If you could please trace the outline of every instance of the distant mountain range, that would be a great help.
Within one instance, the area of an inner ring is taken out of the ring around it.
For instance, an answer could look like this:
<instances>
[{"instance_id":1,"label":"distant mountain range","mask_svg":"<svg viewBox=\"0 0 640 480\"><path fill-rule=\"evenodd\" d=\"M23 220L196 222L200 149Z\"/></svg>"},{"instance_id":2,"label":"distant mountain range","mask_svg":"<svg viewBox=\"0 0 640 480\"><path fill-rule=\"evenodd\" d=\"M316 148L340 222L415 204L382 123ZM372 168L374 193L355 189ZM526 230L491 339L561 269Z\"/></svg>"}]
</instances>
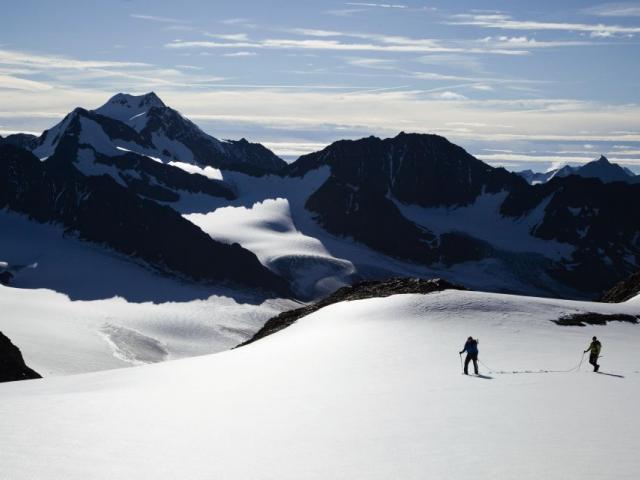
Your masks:
<instances>
[{"instance_id":1,"label":"distant mountain range","mask_svg":"<svg viewBox=\"0 0 640 480\"><path fill-rule=\"evenodd\" d=\"M636 175L630 170L617 164L610 162L604 155L598 159L578 167L573 167L568 165L545 172L534 172L531 170L525 170L516 173L525 179L528 183L533 184L545 183L553 178L559 178L574 175L586 178L595 178L600 180L605 183L620 181L628 183L640 183L640 176Z\"/></svg>"},{"instance_id":2,"label":"distant mountain range","mask_svg":"<svg viewBox=\"0 0 640 480\"><path fill-rule=\"evenodd\" d=\"M264 146L246 141L217 141L151 93L139 96L119 94L94 111L78 108L40 136L12 135L0 141L0 207L27 216L35 222L54 223L80 239L105 246L161 271L200 282L231 282L272 292L276 295L315 298L357 280L386 278L394 275L441 276L477 289L575 297L594 297L640 268L640 212L630 207L640 202L640 187L631 173L603 157L580 168L566 167L542 178L531 172L513 173L489 166L439 135L403 134L385 140L374 137L339 141L288 165Z\"/></svg>"}]
</instances>

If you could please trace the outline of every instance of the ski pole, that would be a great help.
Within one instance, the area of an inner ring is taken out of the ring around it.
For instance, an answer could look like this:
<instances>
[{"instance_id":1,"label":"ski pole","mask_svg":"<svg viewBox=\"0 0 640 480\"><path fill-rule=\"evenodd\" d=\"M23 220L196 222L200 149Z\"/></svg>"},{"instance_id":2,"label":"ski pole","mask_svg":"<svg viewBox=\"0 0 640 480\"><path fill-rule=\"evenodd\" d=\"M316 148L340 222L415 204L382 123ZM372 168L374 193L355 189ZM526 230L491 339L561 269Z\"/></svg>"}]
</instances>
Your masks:
<instances>
[{"instance_id":1,"label":"ski pole","mask_svg":"<svg viewBox=\"0 0 640 480\"><path fill-rule=\"evenodd\" d=\"M462 354L460 352L459 355L461 366L461 370L463 374L464 372L464 370L462 358Z\"/></svg>"}]
</instances>

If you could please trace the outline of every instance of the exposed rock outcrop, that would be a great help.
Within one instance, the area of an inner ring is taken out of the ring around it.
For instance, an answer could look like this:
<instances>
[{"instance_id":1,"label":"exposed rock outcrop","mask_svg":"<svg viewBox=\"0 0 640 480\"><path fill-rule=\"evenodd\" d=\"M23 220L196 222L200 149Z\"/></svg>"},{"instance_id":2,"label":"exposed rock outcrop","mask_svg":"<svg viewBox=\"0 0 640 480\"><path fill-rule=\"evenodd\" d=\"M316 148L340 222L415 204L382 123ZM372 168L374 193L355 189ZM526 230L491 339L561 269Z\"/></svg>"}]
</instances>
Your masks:
<instances>
[{"instance_id":1,"label":"exposed rock outcrop","mask_svg":"<svg viewBox=\"0 0 640 480\"><path fill-rule=\"evenodd\" d=\"M40 378L42 376L27 366L18 347L13 344L10 339L0 332L0 382L5 382Z\"/></svg>"},{"instance_id":2,"label":"exposed rock outcrop","mask_svg":"<svg viewBox=\"0 0 640 480\"><path fill-rule=\"evenodd\" d=\"M398 294L426 294L449 289L466 290L463 286L451 283L442 279L396 278L384 281L368 281L341 288L327 297L315 303L296 309L284 312L268 320L262 328L250 339L237 346L243 346L277 332L291 325L301 318L334 303L380 297L385 297Z\"/></svg>"}]
</instances>

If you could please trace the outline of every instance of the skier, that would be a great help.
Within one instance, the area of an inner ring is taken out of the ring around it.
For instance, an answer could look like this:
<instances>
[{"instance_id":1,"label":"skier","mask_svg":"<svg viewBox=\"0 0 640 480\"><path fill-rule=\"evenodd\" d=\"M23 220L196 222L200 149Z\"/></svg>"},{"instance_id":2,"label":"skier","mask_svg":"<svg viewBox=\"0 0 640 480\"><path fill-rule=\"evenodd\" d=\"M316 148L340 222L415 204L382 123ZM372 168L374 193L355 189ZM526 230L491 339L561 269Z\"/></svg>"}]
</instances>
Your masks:
<instances>
[{"instance_id":1,"label":"skier","mask_svg":"<svg viewBox=\"0 0 640 480\"><path fill-rule=\"evenodd\" d=\"M461 356L466 350L467 354L465 359L464 368L464 374L468 376L468 366L471 360L473 361L475 374L478 375L478 340L474 339L470 336L467 340L462 351L458 352Z\"/></svg>"},{"instance_id":2,"label":"skier","mask_svg":"<svg viewBox=\"0 0 640 480\"><path fill-rule=\"evenodd\" d=\"M594 369L594 372L598 372L600 366L597 362L601 349L601 342L594 336L590 345L584 352L585 353L590 352L589 363L593 365Z\"/></svg>"}]
</instances>

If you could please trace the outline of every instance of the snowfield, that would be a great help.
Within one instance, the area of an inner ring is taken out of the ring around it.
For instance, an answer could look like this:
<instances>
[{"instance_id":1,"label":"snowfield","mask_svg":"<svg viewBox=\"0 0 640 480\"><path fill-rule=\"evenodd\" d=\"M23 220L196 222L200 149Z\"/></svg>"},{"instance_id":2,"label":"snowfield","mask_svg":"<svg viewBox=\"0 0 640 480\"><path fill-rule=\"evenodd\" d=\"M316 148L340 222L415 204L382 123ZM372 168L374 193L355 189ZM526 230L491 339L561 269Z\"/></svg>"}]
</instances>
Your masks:
<instances>
[{"instance_id":1,"label":"snowfield","mask_svg":"<svg viewBox=\"0 0 640 480\"><path fill-rule=\"evenodd\" d=\"M636 479L640 461L636 453L640 419L637 414L637 398L640 391L640 369L635 359L640 332L638 325L615 323L604 326L560 327L550 321L564 314L582 311L640 314L640 303L601 304L472 292L449 291L427 295L405 295L337 304L324 308L280 332L248 346L222 353L139 367L0 385L0 424L1 478L13 479L153 478L158 479L413 479L436 478L459 479ZM486 378L462 376L458 352L469 334L480 339L480 360L502 374L480 367ZM603 343L602 374L593 374L585 360L579 371L564 373L525 373L543 370L568 370L577 366L593 334Z\"/></svg>"},{"instance_id":2,"label":"snowfield","mask_svg":"<svg viewBox=\"0 0 640 480\"><path fill-rule=\"evenodd\" d=\"M11 265L38 265L18 272L12 283L15 288L0 286L0 328L21 350L28 365L44 376L88 372L217 352L226 350L249 338L271 317L299 305L291 300L263 299L254 293L194 284L159 274L124 256L95 244L84 242L65 234L60 226L36 223L14 213L0 210L0 231L11 235L0 235L0 260Z\"/></svg>"}]
</instances>

